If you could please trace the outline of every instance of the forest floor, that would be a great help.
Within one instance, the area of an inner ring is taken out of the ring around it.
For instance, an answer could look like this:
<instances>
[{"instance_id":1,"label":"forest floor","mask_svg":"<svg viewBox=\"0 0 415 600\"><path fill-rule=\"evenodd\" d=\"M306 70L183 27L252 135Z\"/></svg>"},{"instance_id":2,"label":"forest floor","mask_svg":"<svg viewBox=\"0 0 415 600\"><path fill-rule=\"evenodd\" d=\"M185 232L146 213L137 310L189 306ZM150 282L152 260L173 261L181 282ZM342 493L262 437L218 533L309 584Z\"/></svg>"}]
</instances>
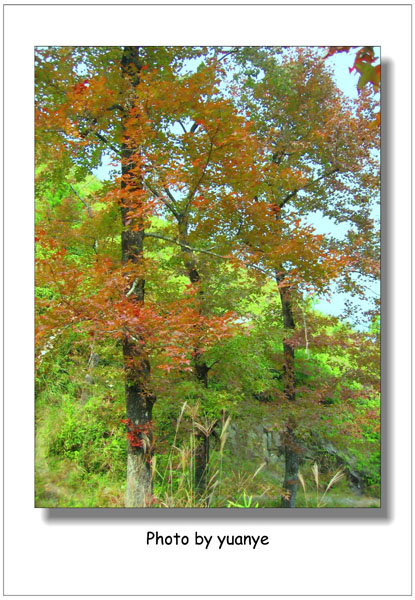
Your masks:
<instances>
[{"instance_id":1,"label":"forest floor","mask_svg":"<svg viewBox=\"0 0 415 600\"><path fill-rule=\"evenodd\" d=\"M111 479L110 473L107 478L89 480L77 465L66 459L60 461L50 460L47 454L44 441L41 436L37 436L36 447L36 497L35 506L44 508L95 507L123 508L124 487L123 482ZM380 508L380 499L374 496L356 493L345 481L339 490L331 489L321 508ZM276 486L269 494L249 495L249 507L239 503L236 507L278 508L280 501ZM300 488L298 495L297 508L313 507L310 502L311 492L306 503L303 492ZM236 485L235 494L239 499L243 496ZM229 504L224 501L223 506L230 508Z\"/></svg>"},{"instance_id":2,"label":"forest floor","mask_svg":"<svg viewBox=\"0 0 415 600\"><path fill-rule=\"evenodd\" d=\"M35 462L36 472L35 507L48 507L124 508L126 450L125 429L119 423L125 413L121 390L114 397L92 397L84 404L74 401L72 394L64 397L56 393L43 394L37 398ZM222 444L220 438L212 436L210 452L210 475L211 487L208 493L210 507L263 508L279 508L281 500L282 484L284 477L284 460L278 442L278 435L273 436L272 449L264 442L264 424L279 421L272 406L247 401L240 403L239 412L227 428L226 443ZM177 422L176 413L160 403L156 420L158 424L155 467L153 507L201 507L206 505L196 498L192 483L192 423L184 418L177 439L174 434ZM331 456L321 460L311 457L302 463L300 468L307 493L299 485L296 507L301 508L379 508L378 485L358 493L345 474L325 494L325 490L339 465ZM316 490L312 468L315 460L319 460L319 489ZM252 427L254 417L256 425Z\"/></svg>"}]
</instances>

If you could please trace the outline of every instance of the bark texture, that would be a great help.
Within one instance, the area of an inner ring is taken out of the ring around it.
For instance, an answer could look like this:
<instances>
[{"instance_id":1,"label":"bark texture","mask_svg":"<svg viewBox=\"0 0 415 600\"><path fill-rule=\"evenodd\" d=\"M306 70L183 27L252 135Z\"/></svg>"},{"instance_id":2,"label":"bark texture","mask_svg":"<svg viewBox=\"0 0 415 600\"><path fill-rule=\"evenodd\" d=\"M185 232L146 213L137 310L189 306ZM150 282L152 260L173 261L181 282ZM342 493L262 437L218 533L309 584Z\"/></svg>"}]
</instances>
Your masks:
<instances>
[{"instance_id":1,"label":"bark texture","mask_svg":"<svg viewBox=\"0 0 415 600\"><path fill-rule=\"evenodd\" d=\"M127 427L129 434L127 456L127 472L126 507L141 507L148 506L152 493L151 459L152 447L151 423L154 398L149 390L150 366L139 331L136 337L129 333L123 337L123 350L125 381ZM122 178L121 187L126 193L141 190L143 186L141 178L137 173L134 157L137 149L130 146L126 126L130 105L139 81L140 65L138 48L126 46L123 52L121 64L123 78L129 83L131 95L124 108L122 123ZM142 260L144 231L137 222L127 223L128 206L123 199L121 208L122 226L122 263L140 264ZM145 280L131 277L127 283L126 293L133 288L131 299L138 303L144 303ZM140 229L134 229L138 225Z\"/></svg>"},{"instance_id":2,"label":"bark texture","mask_svg":"<svg viewBox=\"0 0 415 600\"><path fill-rule=\"evenodd\" d=\"M296 497L298 489L299 455L296 446L297 445L295 436L294 429L289 426L288 425L285 434L285 444L284 448L285 458L285 466L284 489L288 494L282 498L281 506L284 508L295 508Z\"/></svg>"},{"instance_id":3,"label":"bark texture","mask_svg":"<svg viewBox=\"0 0 415 600\"><path fill-rule=\"evenodd\" d=\"M195 467L195 486L197 491L203 494L206 489L207 483L207 476L209 461L209 451L210 443L208 434L198 430L196 434ZM197 266L197 262L193 252L188 245L188 229L186 220L183 216L179 224L179 241L181 245L183 253L183 260L190 282L194 285L200 285L201 281L200 275ZM203 353L197 346L193 350L193 369L196 380L204 387L208 388L208 378L209 368L203 358ZM202 312L203 291L199 288L200 312Z\"/></svg>"},{"instance_id":4,"label":"bark texture","mask_svg":"<svg viewBox=\"0 0 415 600\"><path fill-rule=\"evenodd\" d=\"M299 461L298 446L295 434L295 424L292 419L287 426L284 436L285 469L284 490L288 493L282 497L281 506L285 508L294 508L298 489L298 475ZM295 402L295 356L294 349L285 337L283 341L284 364L283 369L283 376L284 394L288 402ZM290 287L283 284L284 274L280 268L276 275L280 296L282 308L284 330L288 333L295 328L295 324L290 297Z\"/></svg>"}]
</instances>

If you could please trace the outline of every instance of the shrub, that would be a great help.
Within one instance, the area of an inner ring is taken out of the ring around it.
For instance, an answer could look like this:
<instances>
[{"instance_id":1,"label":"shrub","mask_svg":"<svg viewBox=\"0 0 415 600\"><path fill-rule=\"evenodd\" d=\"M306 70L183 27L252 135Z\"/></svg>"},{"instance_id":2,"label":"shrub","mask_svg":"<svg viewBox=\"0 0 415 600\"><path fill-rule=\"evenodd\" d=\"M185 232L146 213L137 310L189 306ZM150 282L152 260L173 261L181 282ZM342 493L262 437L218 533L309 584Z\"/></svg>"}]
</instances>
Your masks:
<instances>
[{"instance_id":1,"label":"shrub","mask_svg":"<svg viewBox=\"0 0 415 600\"><path fill-rule=\"evenodd\" d=\"M55 407L50 416L48 438L48 456L64 457L75 463L87 473L103 473L109 471L124 471L126 458L126 448L125 429L120 421L122 416L121 407L114 403L112 397L92 398L83 406L73 400L65 398L60 407Z\"/></svg>"}]
</instances>

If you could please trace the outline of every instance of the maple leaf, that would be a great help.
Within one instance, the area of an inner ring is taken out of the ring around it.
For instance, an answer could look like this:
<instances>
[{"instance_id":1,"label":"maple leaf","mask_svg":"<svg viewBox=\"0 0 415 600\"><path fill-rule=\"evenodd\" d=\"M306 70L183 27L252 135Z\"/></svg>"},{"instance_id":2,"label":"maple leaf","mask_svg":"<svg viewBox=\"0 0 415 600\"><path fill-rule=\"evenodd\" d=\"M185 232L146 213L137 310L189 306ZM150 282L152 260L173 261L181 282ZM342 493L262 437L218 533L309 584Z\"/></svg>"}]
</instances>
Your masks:
<instances>
[{"instance_id":1,"label":"maple leaf","mask_svg":"<svg viewBox=\"0 0 415 600\"><path fill-rule=\"evenodd\" d=\"M349 50L354 47L352 46L329 46L327 52L324 56L323 58L326 59L334 55L335 54L345 52L349 52Z\"/></svg>"}]
</instances>

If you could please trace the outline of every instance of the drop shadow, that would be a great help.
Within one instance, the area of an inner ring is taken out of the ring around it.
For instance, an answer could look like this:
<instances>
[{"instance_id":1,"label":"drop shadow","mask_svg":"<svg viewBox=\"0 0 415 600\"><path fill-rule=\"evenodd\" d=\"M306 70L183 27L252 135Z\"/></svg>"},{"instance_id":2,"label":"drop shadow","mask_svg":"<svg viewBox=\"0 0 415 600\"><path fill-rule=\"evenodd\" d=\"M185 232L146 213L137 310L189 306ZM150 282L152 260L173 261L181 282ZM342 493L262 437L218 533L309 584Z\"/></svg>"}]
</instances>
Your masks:
<instances>
[{"instance_id":1,"label":"drop shadow","mask_svg":"<svg viewBox=\"0 0 415 600\"><path fill-rule=\"evenodd\" d=\"M393 153L391 132L393 111L391 90L393 85L393 66L391 60L384 60L382 64L382 82L381 105L382 114L381 129L381 251L382 255L381 268L381 508L322 508L318 509L304 508L289 509L275 508L248 509L240 508L76 508L51 508L43 509L43 521L48 524L60 523L82 524L87 521L97 523L127 521L158 521L167 523L181 521L224 521L255 522L265 520L294 520L316 522L320 521L341 522L345 520L354 523L365 521L391 521L393 513L389 475L393 461L393 451L390 437L393 416L390 406L393 373L391 366L391 358L394 350L391 346L392 341L391 318L393 311L393 295L387 282L393 266L392 246L393 216L390 204L392 185L392 173L390 167L390 158Z\"/></svg>"}]
</instances>

